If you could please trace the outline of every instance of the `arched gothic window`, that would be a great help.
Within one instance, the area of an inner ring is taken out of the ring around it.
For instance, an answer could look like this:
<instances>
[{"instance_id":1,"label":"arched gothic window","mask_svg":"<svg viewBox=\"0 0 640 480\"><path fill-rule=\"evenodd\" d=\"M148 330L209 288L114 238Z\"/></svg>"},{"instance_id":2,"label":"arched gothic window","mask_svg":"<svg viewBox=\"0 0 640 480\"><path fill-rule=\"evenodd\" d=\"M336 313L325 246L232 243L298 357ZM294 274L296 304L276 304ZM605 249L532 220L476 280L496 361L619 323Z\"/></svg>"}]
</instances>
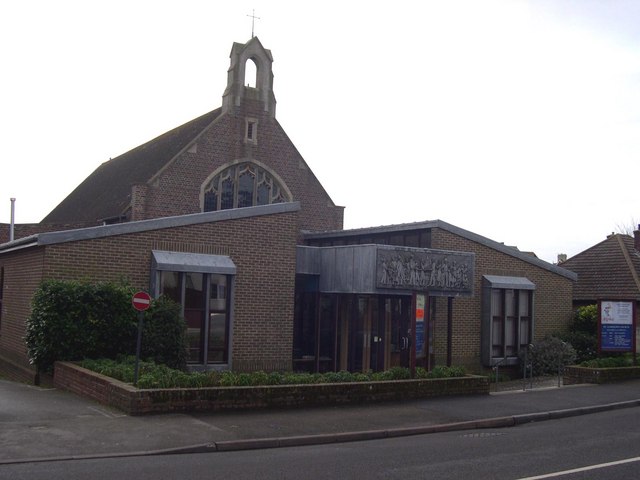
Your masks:
<instances>
[{"instance_id":1,"label":"arched gothic window","mask_svg":"<svg viewBox=\"0 0 640 480\"><path fill-rule=\"evenodd\" d=\"M284 187L264 169L254 164L248 163L242 163L228 168L219 173L204 187L204 211L212 211L271 204L291 201Z\"/></svg>"}]
</instances>

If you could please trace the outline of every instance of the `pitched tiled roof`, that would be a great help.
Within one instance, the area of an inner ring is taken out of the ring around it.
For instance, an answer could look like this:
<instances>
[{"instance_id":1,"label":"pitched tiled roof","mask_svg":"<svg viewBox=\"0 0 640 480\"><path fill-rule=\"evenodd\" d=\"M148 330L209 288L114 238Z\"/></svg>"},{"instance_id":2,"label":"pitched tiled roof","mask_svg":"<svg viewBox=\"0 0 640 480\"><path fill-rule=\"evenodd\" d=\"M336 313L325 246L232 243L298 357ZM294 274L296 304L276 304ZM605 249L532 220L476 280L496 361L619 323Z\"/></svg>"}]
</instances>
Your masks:
<instances>
[{"instance_id":1,"label":"pitched tiled roof","mask_svg":"<svg viewBox=\"0 0 640 480\"><path fill-rule=\"evenodd\" d=\"M122 215L129 205L132 185L145 183L187 146L214 120L220 115L222 109L218 108L168 132L154 139L102 164L54 209L40 223L93 222Z\"/></svg>"},{"instance_id":2,"label":"pitched tiled roof","mask_svg":"<svg viewBox=\"0 0 640 480\"><path fill-rule=\"evenodd\" d=\"M640 299L640 253L634 248L634 238L623 234L613 234L602 242L580 253L560 264L564 268L572 271L578 274L578 279L574 287L574 301L596 301L603 298L620 299Z\"/></svg>"}]
</instances>

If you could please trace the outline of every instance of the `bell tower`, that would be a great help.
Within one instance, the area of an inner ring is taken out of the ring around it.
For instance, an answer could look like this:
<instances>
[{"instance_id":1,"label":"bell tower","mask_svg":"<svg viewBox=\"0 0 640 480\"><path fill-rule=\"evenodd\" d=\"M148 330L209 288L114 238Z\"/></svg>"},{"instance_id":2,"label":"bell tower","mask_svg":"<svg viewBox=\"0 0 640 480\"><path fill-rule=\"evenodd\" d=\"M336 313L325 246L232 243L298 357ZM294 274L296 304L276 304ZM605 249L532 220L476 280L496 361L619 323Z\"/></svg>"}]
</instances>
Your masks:
<instances>
[{"instance_id":1,"label":"bell tower","mask_svg":"<svg viewBox=\"0 0 640 480\"><path fill-rule=\"evenodd\" d=\"M228 82L223 97L222 108L224 113L230 112L237 108L258 108L270 116L275 117L276 100L273 91L273 75L272 68L273 58L270 51L264 48L257 37L253 37L246 44L234 43L230 55L230 66L228 72ZM247 62L254 62L256 74L255 86L248 86L249 81L245 78L247 71Z\"/></svg>"}]
</instances>

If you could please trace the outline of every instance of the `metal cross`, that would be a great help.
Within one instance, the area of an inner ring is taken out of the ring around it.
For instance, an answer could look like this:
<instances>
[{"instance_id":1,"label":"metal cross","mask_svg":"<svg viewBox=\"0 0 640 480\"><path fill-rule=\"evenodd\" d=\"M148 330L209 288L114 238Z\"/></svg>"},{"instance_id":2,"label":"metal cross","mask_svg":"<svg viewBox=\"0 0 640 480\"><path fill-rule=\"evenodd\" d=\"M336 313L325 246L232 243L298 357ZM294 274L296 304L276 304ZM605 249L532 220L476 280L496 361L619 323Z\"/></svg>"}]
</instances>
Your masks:
<instances>
[{"instance_id":1,"label":"metal cross","mask_svg":"<svg viewBox=\"0 0 640 480\"><path fill-rule=\"evenodd\" d=\"M254 38L254 27L255 19L260 19L260 17L256 17L255 14L255 9L252 9L252 14L247 16L252 18L252 29L251 38Z\"/></svg>"}]
</instances>

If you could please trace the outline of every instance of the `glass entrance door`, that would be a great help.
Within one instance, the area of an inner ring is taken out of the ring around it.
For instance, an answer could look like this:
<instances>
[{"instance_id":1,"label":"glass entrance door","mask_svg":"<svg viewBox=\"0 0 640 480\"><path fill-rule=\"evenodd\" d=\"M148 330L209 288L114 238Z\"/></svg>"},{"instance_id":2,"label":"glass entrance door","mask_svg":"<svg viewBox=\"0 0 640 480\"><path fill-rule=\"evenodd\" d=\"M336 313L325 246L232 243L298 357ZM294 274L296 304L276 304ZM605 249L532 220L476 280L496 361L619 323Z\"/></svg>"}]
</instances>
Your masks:
<instances>
[{"instance_id":1,"label":"glass entrance door","mask_svg":"<svg viewBox=\"0 0 640 480\"><path fill-rule=\"evenodd\" d=\"M339 359L337 363L341 370L348 370L354 372L383 371L395 366L409 367L411 346L410 325L411 297L385 297L373 295L343 295L339 297L338 316L338 348Z\"/></svg>"},{"instance_id":2,"label":"glass entrance door","mask_svg":"<svg viewBox=\"0 0 640 480\"><path fill-rule=\"evenodd\" d=\"M409 367L411 347L410 317L411 311L411 297L386 297L384 300L384 309L385 323L388 333L385 343L385 347L389 353L386 359L386 369L398 366L403 367Z\"/></svg>"},{"instance_id":3,"label":"glass entrance door","mask_svg":"<svg viewBox=\"0 0 640 480\"><path fill-rule=\"evenodd\" d=\"M301 291L296 298L296 309L294 335L293 364L295 369L301 371L335 371L346 370L354 372L383 371L395 366L409 367L411 347L411 296L394 296L343 294L323 294L318 297ZM319 308L315 305L319 300Z\"/></svg>"}]
</instances>

